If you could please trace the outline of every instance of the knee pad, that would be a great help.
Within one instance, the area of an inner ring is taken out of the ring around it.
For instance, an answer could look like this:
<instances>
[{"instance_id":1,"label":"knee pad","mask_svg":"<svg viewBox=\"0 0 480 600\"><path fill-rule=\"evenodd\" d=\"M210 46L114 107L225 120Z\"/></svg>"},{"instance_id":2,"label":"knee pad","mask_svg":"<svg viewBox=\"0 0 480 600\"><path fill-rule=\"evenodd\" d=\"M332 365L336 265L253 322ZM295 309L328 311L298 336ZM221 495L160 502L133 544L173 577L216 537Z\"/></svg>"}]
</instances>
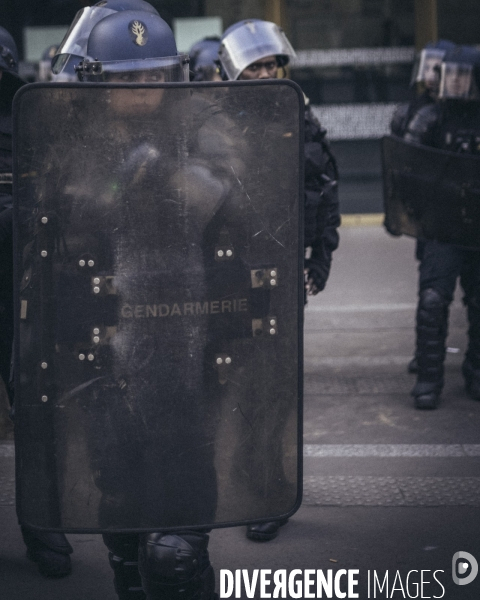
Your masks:
<instances>
[{"instance_id":1,"label":"knee pad","mask_svg":"<svg viewBox=\"0 0 480 600\"><path fill-rule=\"evenodd\" d=\"M209 561L207 548L208 544L208 535L200 532L185 531L180 534L164 534L160 533L148 534L141 541L139 553L139 567L145 592L148 600L209 600L214 597L215 582L213 569Z\"/></svg>"},{"instance_id":2,"label":"knee pad","mask_svg":"<svg viewBox=\"0 0 480 600\"><path fill-rule=\"evenodd\" d=\"M432 288L428 288L421 291L419 295L419 307L421 307L428 310L445 308L447 304L445 300L440 293L436 290Z\"/></svg>"},{"instance_id":3,"label":"knee pad","mask_svg":"<svg viewBox=\"0 0 480 600\"><path fill-rule=\"evenodd\" d=\"M417 316L417 324L421 326L432 327L446 327L448 314L447 312L448 304L447 302L437 290L430 288L420 291Z\"/></svg>"}]
</instances>

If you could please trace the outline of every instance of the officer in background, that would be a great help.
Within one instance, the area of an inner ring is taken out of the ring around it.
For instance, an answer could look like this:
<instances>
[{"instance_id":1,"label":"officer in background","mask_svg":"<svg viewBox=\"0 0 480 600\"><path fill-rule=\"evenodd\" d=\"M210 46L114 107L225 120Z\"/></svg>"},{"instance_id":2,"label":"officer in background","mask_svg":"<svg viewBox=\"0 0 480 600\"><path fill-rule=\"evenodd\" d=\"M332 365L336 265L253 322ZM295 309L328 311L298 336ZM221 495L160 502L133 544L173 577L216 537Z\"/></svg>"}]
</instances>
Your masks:
<instances>
[{"instance_id":1,"label":"officer in background","mask_svg":"<svg viewBox=\"0 0 480 600\"><path fill-rule=\"evenodd\" d=\"M11 106L14 94L25 83L18 77L18 52L13 38L4 28L0 27L0 282L0 372L11 403L13 406L14 392L10 376L13 338L13 255L12 222L12 119ZM68 575L71 570L70 554L72 549L64 534L38 532L22 527L22 535L27 548L27 557L37 563L41 574L48 577L62 577Z\"/></svg>"},{"instance_id":2,"label":"officer in background","mask_svg":"<svg viewBox=\"0 0 480 600\"><path fill-rule=\"evenodd\" d=\"M338 247L339 237L337 229L340 224L337 184L338 174L336 163L326 138L326 132L314 116L306 98L305 121L305 171L304 194L305 302L308 295L315 295L324 289L329 275L333 251ZM274 23L255 19L238 22L226 30L222 36L219 52L219 60L224 78L230 80L276 79L282 71L285 77L285 67L295 54L291 45L281 28ZM283 520L247 526L247 538L257 541L268 541L274 539L278 534L279 527L287 522Z\"/></svg>"},{"instance_id":3,"label":"officer in background","mask_svg":"<svg viewBox=\"0 0 480 600\"><path fill-rule=\"evenodd\" d=\"M216 36L211 36L202 39L194 44L190 49L188 53L190 60L190 72L191 70L190 80L199 82L204 81L222 81L217 64L218 56L218 52L220 45L220 38Z\"/></svg>"},{"instance_id":4,"label":"officer in background","mask_svg":"<svg viewBox=\"0 0 480 600\"><path fill-rule=\"evenodd\" d=\"M438 97L440 82L440 72L441 64L447 50L451 50L455 48L455 44L447 40L438 40L440 41L428 43L418 56L414 68L412 76L412 86L419 85L423 88L420 94L416 94L414 98L407 104L403 104L399 106L392 117L391 128L392 134L403 138L407 130L408 125L415 114L425 105L435 103Z\"/></svg>"},{"instance_id":5,"label":"officer in background","mask_svg":"<svg viewBox=\"0 0 480 600\"><path fill-rule=\"evenodd\" d=\"M420 87L421 93L417 94L409 103L399 105L393 115L390 126L392 135L403 138L412 119L420 109L427 105L433 105L438 99L441 64L447 50L455 49L455 44L447 40L441 40L428 43L418 56L413 69L411 86L416 88ZM416 259L421 260L424 245L422 240L416 240ZM418 368L416 355L408 364L408 372L416 373Z\"/></svg>"},{"instance_id":6,"label":"officer in background","mask_svg":"<svg viewBox=\"0 0 480 600\"><path fill-rule=\"evenodd\" d=\"M417 311L417 382L412 391L416 409L433 409L437 407L444 382L445 343L448 330L448 313L458 277L465 294L464 298L469 322L468 337L468 347L462 369L467 391L472 398L480 400L480 251L462 248L454 245L433 240L425 240L419 271L419 299ZM438 103L425 104L413 117L408 125L404 137L406 141L464 154L480 154L480 96L479 92L480 74L480 53L472 47L461 46L446 51L441 67L441 77Z\"/></svg>"}]
</instances>

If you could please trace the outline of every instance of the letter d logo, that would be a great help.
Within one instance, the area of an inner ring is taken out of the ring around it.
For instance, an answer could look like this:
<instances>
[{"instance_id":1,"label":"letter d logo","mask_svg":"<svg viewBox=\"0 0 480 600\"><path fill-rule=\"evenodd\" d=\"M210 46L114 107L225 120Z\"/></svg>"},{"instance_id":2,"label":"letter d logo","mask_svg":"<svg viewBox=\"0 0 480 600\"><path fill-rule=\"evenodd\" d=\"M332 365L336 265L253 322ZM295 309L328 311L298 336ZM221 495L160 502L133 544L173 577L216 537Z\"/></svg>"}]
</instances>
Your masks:
<instances>
[{"instance_id":1,"label":"letter d logo","mask_svg":"<svg viewBox=\"0 0 480 600\"><path fill-rule=\"evenodd\" d=\"M460 585L466 585L472 582L476 577L478 573L478 565L477 561L469 552L459 551L454 554L452 561L452 577L455 584ZM469 567L472 569L469 575L465 577L460 577L468 571Z\"/></svg>"}]
</instances>

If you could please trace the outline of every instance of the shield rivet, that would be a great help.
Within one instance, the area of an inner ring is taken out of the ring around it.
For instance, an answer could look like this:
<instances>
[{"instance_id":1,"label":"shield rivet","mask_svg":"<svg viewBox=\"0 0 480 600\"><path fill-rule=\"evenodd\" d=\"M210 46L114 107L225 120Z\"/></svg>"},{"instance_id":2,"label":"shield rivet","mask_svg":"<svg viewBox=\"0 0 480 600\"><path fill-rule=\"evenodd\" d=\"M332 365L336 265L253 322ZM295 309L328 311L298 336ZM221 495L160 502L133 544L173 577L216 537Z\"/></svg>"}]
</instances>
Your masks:
<instances>
[{"instance_id":1,"label":"shield rivet","mask_svg":"<svg viewBox=\"0 0 480 600\"><path fill-rule=\"evenodd\" d=\"M94 343L99 343L100 339L98 336L94 336L93 339Z\"/></svg>"},{"instance_id":2,"label":"shield rivet","mask_svg":"<svg viewBox=\"0 0 480 600\"><path fill-rule=\"evenodd\" d=\"M270 282L271 285L274 286L276 285L276 281L275 279L271 279Z\"/></svg>"},{"instance_id":3,"label":"shield rivet","mask_svg":"<svg viewBox=\"0 0 480 600\"><path fill-rule=\"evenodd\" d=\"M273 335L277 332L276 331L273 327L271 330L270 328L270 334Z\"/></svg>"},{"instance_id":4,"label":"shield rivet","mask_svg":"<svg viewBox=\"0 0 480 600\"><path fill-rule=\"evenodd\" d=\"M227 364L231 364L232 360L230 357L228 357L225 359L225 363Z\"/></svg>"},{"instance_id":5,"label":"shield rivet","mask_svg":"<svg viewBox=\"0 0 480 600\"><path fill-rule=\"evenodd\" d=\"M100 329L98 328L94 328L93 331L94 335L98 335L100 333Z\"/></svg>"},{"instance_id":6,"label":"shield rivet","mask_svg":"<svg viewBox=\"0 0 480 600\"><path fill-rule=\"evenodd\" d=\"M84 267L86 263L85 260L81 259L80 261L79 259L79 265L80 267Z\"/></svg>"},{"instance_id":7,"label":"shield rivet","mask_svg":"<svg viewBox=\"0 0 480 600\"><path fill-rule=\"evenodd\" d=\"M218 250L217 254L219 257L223 257L224 254L223 250Z\"/></svg>"},{"instance_id":8,"label":"shield rivet","mask_svg":"<svg viewBox=\"0 0 480 600\"><path fill-rule=\"evenodd\" d=\"M46 403L48 401L48 397L46 395L42 395L41 399L42 401L42 402Z\"/></svg>"},{"instance_id":9,"label":"shield rivet","mask_svg":"<svg viewBox=\"0 0 480 600\"><path fill-rule=\"evenodd\" d=\"M219 357L219 358L216 359L216 363L220 365L221 364L223 364L223 359Z\"/></svg>"},{"instance_id":10,"label":"shield rivet","mask_svg":"<svg viewBox=\"0 0 480 600\"><path fill-rule=\"evenodd\" d=\"M94 262L93 260L89 260L88 262L88 266L91 267L93 267L95 263Z\"/></svg>"},{"instance_id":11,"label":"shield rivet","mask_svg":"<svg viewBox=\"0 0 480 600\"><path fill-rule=\"evenodd\" d=\"M94 359L94 355L92 354L88 354L88 359L89 361L93 361Z\"/></svg>"},{"instance_id":12,"label":"shield rivet","mask_svg":"<svg viewBox=\"0 0 480 600\"><path fill-rule=\"evenodd\" d=\"M94 287L93 290L95 294L98 294L100 292L100 288L98 287Z\"/></svg>"},{"instance_id":13,"label":"shield rivet","mask_svg":"<svg viewBox=\"0 0 480 600\"><path fill-rule=\"evenodd\" d=\"M41 220L42 224L46 224L48 222L48 218L45 216L41 218Z\"/></svg>"},{"instance_id":14,"label":"shield rivet","mask_svg":"<svg viewBox=\"0 0 480 600\"><path fill-rule=\"evenodd\" d=\"M42 250L41 252L41 256L44 257L45 257L49 254L48 253L46 250Z\"/></svg>"},{"instance_id":15,"label":"shield rivet","mask_svg":"<svg viewBox=\"0 0 480 600\"><path fill-rule=\"evenodd\" d=\"M275 270L272 270L270 273L271 277L276 277L277 274Z\"/></svg>"},{"instance_id":16,"label":"shield rivet","mask_svg":"<svg viewBox=\"0 0 480 600\"><path fill-rule=\"evenodd\" d=\"M85 359L85 354L81 353L80 353L78 357L80 361L86 360Z\"/></svg>"},{"instance_id":17,"label":"shield rivet","mask_svg":"<svg viewBox=\"0 0 480 600\"><path fill-rule=\"evenodd\" d=\"M275 319L271 319L270 321L270 325L273 326L276 324L276 320Z\"/></svg>"},{"instance_id":18,"label":"shield rivet","mask_svg":"<svg viewBox=\"0 0 480 600\"><path fill-rule=\"evenodd\" d=\"M93 279L93 283L97 285L100 284L100 278L96 277Z\"/></svg>"},{"instance_id":19,"label":"shield rivet","mask_svg":"<svg viewBox=\"0 0 480 600\"><path fill-rule=\"evenodd\" d=\"M226 253L227 256L230 257L234 254L233 253L232 250L227 250Z\"/></svg>"},{"instance_id":20,"label":"shield rivet","mask_svg":"<svg viewBox=\"0 0 480 600\"><path fill-rule=\"evenodd\" d=\"M47 362L42 362L41 364L41 368L43 369L47 369L48 365Z\"/></svg>"}]
</instances>

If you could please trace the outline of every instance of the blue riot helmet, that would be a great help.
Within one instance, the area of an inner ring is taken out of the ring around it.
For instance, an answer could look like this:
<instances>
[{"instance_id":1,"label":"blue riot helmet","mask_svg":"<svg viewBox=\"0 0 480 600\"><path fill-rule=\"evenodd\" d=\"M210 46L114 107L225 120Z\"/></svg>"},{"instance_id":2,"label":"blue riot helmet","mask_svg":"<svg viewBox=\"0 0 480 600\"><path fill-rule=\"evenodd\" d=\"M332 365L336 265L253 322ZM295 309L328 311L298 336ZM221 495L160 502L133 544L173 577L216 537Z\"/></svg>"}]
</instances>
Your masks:
<instances>
[{"instance_id":1,"label":"blue riot helmet","mask_svg":"<svg viewBox=\"0 0 480 600\"><path fill-rule=\"evenodd\" d=\"M43 53L38 65L37 81L41 82L45 82L53 80L53 75L51 67L51 62L56 53L58 49L58 45L52 45L47 47Z\"/></svg>"},{"instance_id":2,"label":"blue riot helmet","mask_svg":"<svg viewBox=\"0 0 480 600\"><path fill-rule=\"evenodd\" d=\"M194 44L189 50L191 78L194 81L211 81L221 77L218 74L218 52L220 45L220 38L216 36L211 36L203 39Z\"/></svg>"},{"instance_id":3,"label":"blue riot helmet","mask_svg":"<svg viewBox=\"0 0 480 600\"><path fill-rule=\"evenodd\" d=\"M258 60L272 55L276 56L279 68L287 65L290 59L295 57L295 53L283 30L275 24L276 23L255 19L238 22L227 29L222 36L219 52L219 60L226 78L236 81L246 67Z\"/></svg>"},{"instance_id":4,"label":"blue riot helmet","mask_svg":"<svg viewBox=\"0 0 480 600\"><path fill-rule=\"evenodd\" d=\"M13 38L7 30L0 26L0 70L2 73L2 79L0 83L1 90L0 95L5 97L10 103L15 93L24 83L20 78L18 74L18 67L19 61L17 48Z\"/></svg>"},{"instance_id":5,"label":"blue riot helmet","mask_svg":"<svg viewBox=\"0 0 480 600\"><path fill-rule=\"evenodd\" d=\"M418 55L413 70L411 84L422 83L428 91L436 95L438 91L440 80L440 67L446 52L455 48L455 44L447 40L440 40L436 42L431 42L426 45Z\"/></svg>"},{"instance_id":6,"label":"blue riot helmet","mask_svg":"<svg viewBox=\"0 0 480 600\"><path fill-rule=\"evenodd\" d=\"M80 80L85 81L106 82L111 81L120 82L139 81L143 82L180 81L189 81L188 56L183 54L178 55L173 32L165 21L157 15L138 11L125 11L109 15L96 24L90 34L87 45L87 56L77 68Z\"/></svg>"},{"instance_id":7,"label":"blue riot helmet","mask_svg":"<svg viewBox=\"0 0 480 600\"><path fill-rule=\"evenodd\" d=\"M441 74L439 98L445 100L480 100L480 51L472 46L458 46L453 49L446 52L441 67Z\"/></svg>"},{"instance_id":8,"label":"blue riot helmet","mask_svg":"<svg viewBox=\"0 0 480 600\"><path fill-rule=\"evenodd\" d=\"M102 0L93 6L84 8L77 12L74 19L62 41L55 55L52 60L52 70L54 74L59 74L65 69L72 70L74 64L78 64L86 55L87 42L91 31L98 22L109 15L128 10L134 10L159 15L155 8L147 2L143 0ZM72 63L68 69L68 63Z\"/></svg>"}]
</instances>

